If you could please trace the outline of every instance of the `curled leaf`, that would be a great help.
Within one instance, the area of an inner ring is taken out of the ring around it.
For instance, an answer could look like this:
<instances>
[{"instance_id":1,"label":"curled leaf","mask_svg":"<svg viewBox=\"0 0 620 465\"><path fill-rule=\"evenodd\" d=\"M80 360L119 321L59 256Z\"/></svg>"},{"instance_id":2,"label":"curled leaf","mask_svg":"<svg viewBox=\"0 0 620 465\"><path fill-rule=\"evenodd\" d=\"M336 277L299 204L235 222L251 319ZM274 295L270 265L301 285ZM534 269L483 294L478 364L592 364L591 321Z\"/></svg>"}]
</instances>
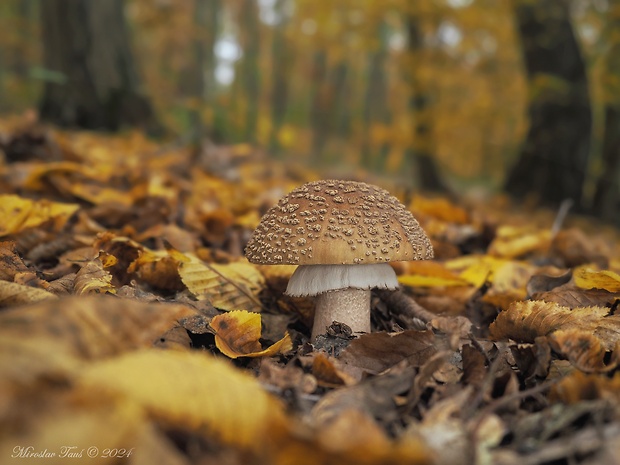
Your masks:
<instances>
[{"instance_id":1,"label":"curled leaf","mask_svg":"<svg viewBox=\"0 0 620 465\"><path fill-rule=\"evenodd\" d=\"M266 349L263 350L259 340L261 336L261 318L260 314L242 310L238 310L219 315L213 318L210 323L211 328L215 331L215 339L216 345L221 352L230 358L271 356L292 350L292 342L288 333L281 339Z\"/></svg>"}]
</instances>

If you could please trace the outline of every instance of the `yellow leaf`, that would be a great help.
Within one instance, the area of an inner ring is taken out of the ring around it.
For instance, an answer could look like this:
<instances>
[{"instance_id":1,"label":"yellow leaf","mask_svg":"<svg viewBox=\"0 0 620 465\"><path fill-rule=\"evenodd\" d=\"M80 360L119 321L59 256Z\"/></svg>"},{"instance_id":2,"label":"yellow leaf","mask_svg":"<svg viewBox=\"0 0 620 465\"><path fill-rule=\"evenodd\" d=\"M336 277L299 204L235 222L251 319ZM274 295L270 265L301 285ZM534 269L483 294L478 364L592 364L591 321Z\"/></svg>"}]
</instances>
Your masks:
<instances>
[{"instance_id":1,"label":"yellow leaf","mask_svg":"<svg viewBox=\"0 0 620 465\"><path fill-rule=\"evenodd\" d=\"M51 219L57 219L64 221L72 214L80 208L75 204L65 204L53 202L46 200L33 201L33 200L22 198L16 195L0 195L0 237L17 233L25 229L37 226Z\"/></svg>"},{"instance_id":2,"label":"yellow leaf","mask_svg":"<svg viewBox=\"0 0 620 465\"><path fill-rule=\"evenodd\" d=\"M427 198L419 196L415 196L409 206L410 209L415 212L419 212L441 220L445 222L464 224L468 223L469 218L467 211L451 202L446 198Z\"/></svg>"},{"instance_id":3,"label":"yellow leaf","mask_svg":"<svg viewBox=\"0 0 620 465\"><path fill-rule=\"evenodd\" d=\"M264 278L255 266L245 261L240 261L227 264L207 264L188 254L190 260L179 263L179 274L183 282L191 293L199 300L209 300L213 306L226 310L241 308L258 311L262 308L258 296L264 285Z\"/></svg>"},{"instance_id":4,"label":"yellow leaf","mask_svg":"<svg viewBox=\"0 0 620 465\"><path fill-rule=\"evenodd\" d=\"M114 358L92 364L85 368L77 383L87 397L100 394L119 395L139 405L146 414L170 426L213 434L220 437L225 442L250 448L258 448L269 435L271 427L285 420L282 406L265 392L255 378L237 370L227 363L204 353L169 351L151 349L133 352Z\"/></svg>"},{"instance_id":5,"label":"yellow leaf","mask_svg":"<svg viewBox=\"0 0 620 465\"><path fill-rule=\"evenodd\" d=\"M407 263L406 274L398 276L398 281L404 285L414 287L432 287L455 286L466 286L469 284L447 268L442 263L431 261L415 261Z\"/></svg>"},{"instance_id":6,"label":"yellow leaf","mask_svg":"<svg viewBox=\"0 0 620 465\"><path fill-rule=\"evenodd\" d=\"M603 289L612 292L620 292L620 275L610 270L596 271L583 267L577 267L573 273L573 278L576 285L581 288L586 289Z\"/></svg>"},{"instance_id":7,"label":"yellow leaf","mask_svg":"<svg viewBox=\"0 0 620 465\"><path fill-rule=\"evenodd\" d=\"M210 325L215 332L215 339L216 345L221 352L230 358L271 356L292 350L292 342L288 333L281 339L266 349L262 349L259 340L261 336L261 314L238 310L216 316L211 320Z\"/></svg>"},{"instance_id":8,"label":"yellow leaf","mask_svg":"<svg viewBox=\"0 0 620 465\"><path fill-rule=\"evenodd\" d=\"M544 230L531 232L525 229L509 226L503 226L498 229L496 237L489 246L488 253L497 257L512 258L520 257L533 252L542 251L546 250L551 243L552 235L550 230Z\"/></svg>"},{"instance_id":9,"label":"yellow leaf","mask_svg":"<svg viewBox=\"0 0 620 465\"><path fill-rule=\"evenodd\" d=\"M470 265L460 273L460 278L468 282L476 287L480 287L487 280L492 281L494 273L496 272L508 262L507 260L499 259L489 256L477 256L478 260L473 260Z\"/></svg>"}]
</instances>

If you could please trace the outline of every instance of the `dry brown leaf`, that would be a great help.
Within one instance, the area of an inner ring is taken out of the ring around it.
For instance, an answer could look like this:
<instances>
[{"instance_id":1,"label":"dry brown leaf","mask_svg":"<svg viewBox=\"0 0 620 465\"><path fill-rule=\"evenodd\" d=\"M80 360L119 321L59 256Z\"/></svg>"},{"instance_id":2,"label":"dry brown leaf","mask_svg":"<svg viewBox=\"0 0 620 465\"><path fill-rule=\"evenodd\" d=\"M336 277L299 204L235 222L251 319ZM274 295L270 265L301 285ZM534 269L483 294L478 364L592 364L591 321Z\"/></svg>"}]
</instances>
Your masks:
<instances>
[{"instance_id":1,"label":"dry brown leaf","mask_svg":"<svg viewBox=\"0 0 620 465\"><path fill-rule=\"evenodd\" d=\"M336 366L338 361L329 357L323 353L319 352L313 357L312 364L312 373L315 377L321 386L336 387L348 384L354 384L355 380L352 379L351 376L345 373Z\"/></svg>"},{"instance_id":2,"label":"dry brown leaf","mask_svg":"<svg viewBox=\"0 0 620 465\"><path fill-rule=\"evenodd\" d=\"M32 303L48 299L54 299L58 297L47 290L32 287L22 284L4 281L0 281L0 308L5 308L17 305Z\"/></svg>"},{"instance_id":3,"label":"dry brown leaf","mask_svg":"<svg viewBox=\"0 0 620 465\"><path fill-rule=\"evenodd\" d=\"M11 433L4 434L0 442L0 454L11 462L34 463L41 462L57 464L86 461L92 464L110 464L110 454L117 460L135 464L136 455L144 455L148 451L140 450L142 435L146 433L147 426L144 422L139 409L127 402L111 401L105 404L99 399L93 399L89 403L67 401L63 399L51 398L36 414L22 420L28 423L28 428L21 431L15 428L5 429ZM40 457L28 457L28 452L45 454ZM157 434L151 428L151 434ZM164 440L160 435L159 440Z\"/></svg>"},{"instance_id":4,"label":"dry brown leaf","mask_svg":"<svg viewBox=\"0 0 620 465\"><path fill-rule=\"evenodd\" d=\"M536 300L543 300L549 302L554 302L570 308L593 306L599 306L603 307L613 304L614 301L618 299L618 294L612 293L603 289L584 289L576 287L573 283L568 283L547 292L536 293L531 296Z\"/></svg>"},{"instance_id":5,"label":"dry brown leaf","mask_svg":"<svg viewBox=\"0 0 620 465\"><path fill-rule=\"evenodd\" d=\"M213 306L226 310L241 308L251 311L261 311L262 307L258 298L259 293L264 285L264 278L255 266L245 261L240 261L227 264L206 264L193 257L186 255L187 259L179 263L179 274L183 282L194 296L199 300L208 299Z\"/></svg>"},{"instance_id":6,"label":"dry brown leaf","mask_svg":"<svg viewBox=\"0 0 620 465\"><path fill-rule=\"evenodd\" d=\"M550 399L554 401L559 401L568 404L575 404L585 400L609 399L611 403L616 404L620 397L620 372L616 372L612 378L604 375L596 374L586 374L579 371L574 371L564 377L556 384L551 388Z\"/></svg>"},{"instance_id":7,"label":"dry brown leaf","mask_svg":"<svg viewBox=\"0 0 620 465\"><path fill-rule=\"evenodd\" d=\"M262 389L256 379L235 369L229 364L204 353L171 351L151 349L132 352L118 357L91 364L83 370L78 381L78 387L86 398L101 396L118 395L141 408L146 415L172 427L187 429L215 435L225 442L256 450L264 447L263 443L269 436L271 427L280 427L285 421L282 406Z\"/></svg>"},{"instance_id":8,"label":"dry brown leaf","mask_svg":"<svg viewBox=\"0 0 620 465\"><path fill-rule=\"evenodd\" d=\"M74 283L74 292L76 295L99 294L103 294L108 293L113 294L117 291L112 284L112 275L103 268L116 264L116 260L114 256L101 252L98 257L83 265L77 274Z\"/></svg>"},{"instance_id":9,"label":"dry brown leaf","mask_svg":"<svg viewBox=\"0 0 620 465\"><path fill-rule=\"evenodd\" d=\"M515 302L508 310L502 312L490 326L490 335L497 340L512 339L519 342L534 342L538 337L547 336L554 350L563 355L576 367L585 371L600 371L615 368L615 362L605 367L603 360L606 351L614 350L620 340L620 319L615 315L609 315L610 309L603 307L579 307L572 309L553 303L539 301Z\"/></svg>"},{"instance_id":10,"label":"dry brown leaf","mask_svg":"<svg viewBox=\"0 0 620 465\"><path fill-rule=\"evenodd\" d=\"M262 348L259 340L261 337L261 315L243 310L237 310L213 317L209 325L215 333L215 339L216 345L221 352L230 358L247 357L256 357L271 356L281 353L285 353L292 350L292 342L288 333L281 339L272 345L265 349Z\"/></svg>"},{"instance_id":11,"label":"dry brown leaf","mask_svg":"<svg viewBox=\"0 0 620 465\"><path fill-rule=\"evenodd\" d=\"M16 273L29 271L29 269L24 263L22 259L17 253L15 242L11 241L2 241L0 244L0 262L3 266L0 266L0 280L8 281L12 281Z\"/></svg>"},{"instance_id":12,"label":"dry brown leaf","mask_svg":"<svg viewBox=\"0 0 620 465\"><path fill-rule=\"evenodd\" d=\"M26 229L38 226L51 219L57 220L59 223L63 223L74 213L79 209L79 205L75 204L66 204L48 201L44 199L37 201L20 197L16 195L0 195L0 237L21 232Z\"/></svg>"},{"instance_id":13,"label":"dry brown leaf","mask_svg":"<svg viewBox=\"0 0 620 465\"><path fill-rule=\"evenodd\" d=\"M605 371L606 369L603 359L605 355L605 349L602 344L600 339L588 331L577 329L568 329L553 332L549 337L550 343L554 351L564 356L577 368L585 372L596 372ZM610 368L616 368L613 364Z\"/></svg>"},{"instance_id":14,"label":"dry brown leaf","mask_svg":"<svg viewBox=\"0 0 620 465\"><path fill-rule=\"evenodd\" d=\"M0 313L0 415L10 409L17 399L29 399L35 394L39 395L51 387L67 386L86 364L85 360L107 357L142 347L150 347L182 318L195 315L193 310L179 305L165 304L147 304L110 297L69 297L5 310Z\"/></svg>"},{"instance_id":15,"label":"dry brown leaf","mask_svg":"<svg viewBox=\"0 0 620 465\"><path fill-rule=\"evenodd\" d=\"M361 368L371 373L379 373L405 360L412 366L419 367L431 356L437 351L436 342L436 337L431 330L424 331L408 330L400 333L392 334L382 332L365 334L353 340L340 356L339 360L351 365Z\"/></svg>"},{"instance_id":16,"label":"dry brown leaf","mask_svg":"<svg viewBox=\"0 0 620 465\"><path fill-rule=\"evenodd\" d=\"M601 325L602 321L609 313L610 309L602 307L579 307L572 309L554 303L541 301L514 302L509 309L500 313L497 318L490 326L490 334L496 340L503 340L512 339L518 342L533 342L538 336L545 336L559 330L576 329L593 332ZM620 332L620 324L616 329Z\"/></svg>"}]
</instances>

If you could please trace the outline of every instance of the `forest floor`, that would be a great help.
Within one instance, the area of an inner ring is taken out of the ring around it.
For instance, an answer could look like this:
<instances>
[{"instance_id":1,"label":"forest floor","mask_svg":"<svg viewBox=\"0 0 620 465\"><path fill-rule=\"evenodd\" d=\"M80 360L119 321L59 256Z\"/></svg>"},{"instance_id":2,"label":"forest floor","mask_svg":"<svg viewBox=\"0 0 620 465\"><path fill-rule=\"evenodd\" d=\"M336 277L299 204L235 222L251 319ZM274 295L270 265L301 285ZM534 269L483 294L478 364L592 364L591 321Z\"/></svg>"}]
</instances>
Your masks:
<instances>
[{"instance_id":1,"label":"forest floor","mask_svg":"<svg viewBox=\"0 0 620 465\"><path fill-rule=\"evenodd\" d=\"M616 230L574 217L555 223L554 212L518 209L504 198L474 202L417 194L402 199L432 239L435 260L394 263L402 289L393 294L372 293L373 331L353 338L339 325L310 343L313 299L288 297L283 294L294 267L252 265L243 256L244 247L264 212L293 188L317 177L316 173L278 163L249 146L163 147L135 132L119 136L64 131L6 120L0 124L0 142L5 156L0 166L0 457L1 463L67 463L67 458L92 463L163 464L533 464L620 463L619 343L620 251Z\"/></svg>"}]
</instances>

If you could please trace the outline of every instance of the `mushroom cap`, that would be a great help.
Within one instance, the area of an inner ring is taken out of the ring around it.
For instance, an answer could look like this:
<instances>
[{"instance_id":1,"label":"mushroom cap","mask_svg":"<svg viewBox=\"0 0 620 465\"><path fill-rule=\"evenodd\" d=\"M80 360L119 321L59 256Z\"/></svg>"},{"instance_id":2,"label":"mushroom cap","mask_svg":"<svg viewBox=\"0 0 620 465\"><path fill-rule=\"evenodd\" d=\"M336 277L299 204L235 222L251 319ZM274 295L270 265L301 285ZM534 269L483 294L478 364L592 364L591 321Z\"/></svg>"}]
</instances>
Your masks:
<instances>
[{"instance_id":1,"label":"mushroom cap","mask_svg":"<svg viewBox=\"0 0 620 465\"><path fill-rule=\"evenodd\" d=\"M265 213L250 239L245 250L249 262L261 264L282 264L305 265L330 264L368 264L433 258L433 249L428 237L412 214L397 199L381 188L361 182L333 180L323 180L307 183L293 190Z\"/></svg>"}]
</instances>

